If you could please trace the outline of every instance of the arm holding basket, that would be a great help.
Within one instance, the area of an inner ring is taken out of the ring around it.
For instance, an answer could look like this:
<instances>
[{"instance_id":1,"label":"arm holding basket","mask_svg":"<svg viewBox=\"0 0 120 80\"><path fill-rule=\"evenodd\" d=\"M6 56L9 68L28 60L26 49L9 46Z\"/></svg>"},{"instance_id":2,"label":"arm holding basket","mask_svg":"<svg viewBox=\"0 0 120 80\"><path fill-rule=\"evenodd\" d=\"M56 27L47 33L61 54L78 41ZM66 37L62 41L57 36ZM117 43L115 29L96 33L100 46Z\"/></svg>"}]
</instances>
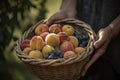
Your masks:
<instances>
[{"instance_id":1,"label":"arm holding basket","mask_svg":"<svg viewBox=\"0 0 120 80\"><path fill-rule=\"evenodd\" d=\"M116 37L118 34L119 36L120 30L120 15L112 21L108 26L99 30L97 36L98 34L98 39L96 40L94 44L95 52L91 59L90 60L86 65L84 68L82 73L81 76L84 76L88 69L98 58L104 54L108 46L112 39ZM46 23L47 25L51 25L54 21L67 18L76 18L76 14L77 12L76 8L77 0L63 0L62 3L60 10L54 14L48 19Z\"/></svg>"},{"instance_id":2,"label":"arm holding basket","mask_svg":"<svg viewBox=\"0 0 120 80\"><path fill-rule=\"evenodd\" d=\"M98 38L96 42L94 43L94 47L96 50L90 61L88 62L83 71L82 76L84 76L89 67L101 56L104 54L108 46L112 39L113 39L119 35L120 33L120 14L116 19L111 22L108 26L103 29L100 29L98 33Z\"/></svg>"},{"instance_id":3,"label":"arm holding basket","mask_svg":"<svg viewBox=\"0 0 120 80\"><path fill-rule=\"evenodd\" d=\"M77 0L62 0L62 3L59 11L54 14L50 17L46 23L47 25L51 25L54 21L67 18L75 18L76 16L76 8Z\"/></svg>"}]
</instances>

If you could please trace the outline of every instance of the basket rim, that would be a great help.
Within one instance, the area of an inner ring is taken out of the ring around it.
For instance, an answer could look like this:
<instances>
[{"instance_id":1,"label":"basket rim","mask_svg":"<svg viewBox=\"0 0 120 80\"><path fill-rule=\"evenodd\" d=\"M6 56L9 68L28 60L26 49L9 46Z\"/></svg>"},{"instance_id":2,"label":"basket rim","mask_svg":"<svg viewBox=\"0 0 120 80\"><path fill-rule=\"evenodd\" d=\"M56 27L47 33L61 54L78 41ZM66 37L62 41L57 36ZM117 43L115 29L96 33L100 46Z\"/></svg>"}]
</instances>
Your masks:
<instances>
[{"instance_id":1,"label":"basket rim","mask_svg":"<svg viewBox=\"0 0 120 80\"><path fill-rule=\"evenodd\" d=\"M31 30L29 28L29 30L24 32L23 36L17 41L16 40L15 50L17 54L17 55L22 61L33 65L48 66L55 66L66 65L78 62L86 58L91 55L94 50L93 45L94 40L95 42L96 35L94 31L92 29L90 25L80 20L71 18L66 18L68 19L64 19L57 21L53 22L56 23L61 23L65 22L69 24L70 23L72 23L81 24L82 26L83 27L87 30L89 30L92 38L92 42L93 43L89 44L93 46L89 46L89 50L87 51L87 49L86 49L80 54L78 54L70 58L66 58L65 60L65 58L55 59L41 59L31 58L30 56L23 54L20 46L21 41L26 37L23 37L30 34L26 33ZM36 27L38 25L44 21L45 20L42 20L37 23L32 27L31 26L32 29ZM86 52L88 52L89 51L89 54L86 54Z\"/></svg>"}]
</instances>

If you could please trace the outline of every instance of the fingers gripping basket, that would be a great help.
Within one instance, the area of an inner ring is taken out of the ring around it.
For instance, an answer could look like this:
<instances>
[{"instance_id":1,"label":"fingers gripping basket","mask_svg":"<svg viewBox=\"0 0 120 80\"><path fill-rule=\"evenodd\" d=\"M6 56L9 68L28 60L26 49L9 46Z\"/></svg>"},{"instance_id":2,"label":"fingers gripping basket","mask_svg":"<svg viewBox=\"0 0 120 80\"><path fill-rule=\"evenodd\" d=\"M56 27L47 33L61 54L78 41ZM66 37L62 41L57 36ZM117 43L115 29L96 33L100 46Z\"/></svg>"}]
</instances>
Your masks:
<instances>
[{"instance_id":1,"label":"fingers gripping basket","mask_svg":"<svg viewBox=\"0 0 120 80\"><path fill-rule=\"evenodd\" d=\"M68 24L73 25L76 31L79 31L80 29L84 29L89 36L89 41L87 45L87 48L80 54L79 54L67 59L62 58L60 59L39 59L31 58L31 57L26 55L22 53L22 50L20 46L21 42L26 39L31 39L34 34L34 30L38 24L42 23L43 21L38 22L35 26L31 27L28 31L27 30L19 41L17 41L17 45L15 47L16 52L18 57L26 64L33 73L41 79L44 80L77 80L78 75L81 73L83 67L89 59L90 56L93 51L93 44L95 40L95 34L94 32L89 25L81 21L74 19L64 19L56 22L54 23L64 24Z\"/></svg>"}]
</instances>

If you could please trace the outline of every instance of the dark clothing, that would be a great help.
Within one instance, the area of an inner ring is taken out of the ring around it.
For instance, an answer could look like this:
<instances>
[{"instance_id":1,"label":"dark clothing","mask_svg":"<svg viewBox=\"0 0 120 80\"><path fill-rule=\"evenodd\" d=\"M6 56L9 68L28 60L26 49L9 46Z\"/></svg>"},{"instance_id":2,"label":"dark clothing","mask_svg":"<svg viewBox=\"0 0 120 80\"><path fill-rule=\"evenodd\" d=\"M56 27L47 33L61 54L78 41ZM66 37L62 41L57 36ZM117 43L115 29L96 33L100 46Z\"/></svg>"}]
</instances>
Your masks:
<instances>
[{"instance_id":1,"label":"dark clothing","mask_svg":"<svg viewBox=\"0 0 120 80\"><path fill-rule=\"evenodd\" d=\"M107 24L110 24L112 20L113 21L120 13L120 0L78 0L78 5L77 7L78 11L78 15L79 19L84 21L91 25L93 29L97 32L101 27L105 27L109 25Z\"/></svg>"},{"instance_id":2,"label":"dark clothing","mask_svg":"<svg viewBox=\"0 0 120 80\"><path fill-rule=\"evenodd\" d=\"M77 9L78 13L77 15L79 19L86 22L86 23L90 24L94 31L97 33L101 27L102 28L107 27L119 14L120 16L120 0L78 0L78 2ZM120 61L119 63L120 59L120 35L118 35L115 39L114 38L108 47L107 51L106 52L97 62L92 65L87 74L89 74L85 76L83 80L120 80ZM91 75L92 77L92 79L88 79L89 77L87 76Z\"/></svg>"}]
</instances>

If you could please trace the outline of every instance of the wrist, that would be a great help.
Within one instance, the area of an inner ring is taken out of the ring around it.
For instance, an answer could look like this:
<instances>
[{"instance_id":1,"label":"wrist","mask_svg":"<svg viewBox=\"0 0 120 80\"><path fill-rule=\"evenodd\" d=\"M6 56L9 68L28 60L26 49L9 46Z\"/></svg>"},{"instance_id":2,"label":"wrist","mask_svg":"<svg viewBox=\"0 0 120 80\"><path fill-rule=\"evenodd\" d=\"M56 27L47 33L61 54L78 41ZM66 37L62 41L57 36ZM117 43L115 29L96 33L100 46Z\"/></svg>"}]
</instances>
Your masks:
<instances>
[{"instance_id":1,"label":"wrist","mask_svg":"<svg viewBox=\"0 0 120 80\"><path fill-rule=\"evenodd\" d=\"M111 40L113 37L113 31L111 27L110 26L106 26L108 27L104 28L107 32L108 34L109 32L109 37L107 37Z\"/></svg>"},{"instance_id":2,"label":"wrist","mask_svg":"<svg viewBox=\"0 0 120 80\"><path fill-rule=\"evenodd\" d=\"M117 37L120 33L120 14L118 17L111 22L108 26L108 27L111 31L111 35L113 39L114 38Z\"/></svg>"},{"instance_id":3,"label":"wrist","mask_svg":"<svg viewBox=\"0 0 120 80\"><path fill-rule=\"evenodd\" d=\"M61 12L65 14L67 18L76 18L77 11L76 8L77 0L63 0L61 6L60 10L58 11Z\"/></svg>"}]
</instances>

